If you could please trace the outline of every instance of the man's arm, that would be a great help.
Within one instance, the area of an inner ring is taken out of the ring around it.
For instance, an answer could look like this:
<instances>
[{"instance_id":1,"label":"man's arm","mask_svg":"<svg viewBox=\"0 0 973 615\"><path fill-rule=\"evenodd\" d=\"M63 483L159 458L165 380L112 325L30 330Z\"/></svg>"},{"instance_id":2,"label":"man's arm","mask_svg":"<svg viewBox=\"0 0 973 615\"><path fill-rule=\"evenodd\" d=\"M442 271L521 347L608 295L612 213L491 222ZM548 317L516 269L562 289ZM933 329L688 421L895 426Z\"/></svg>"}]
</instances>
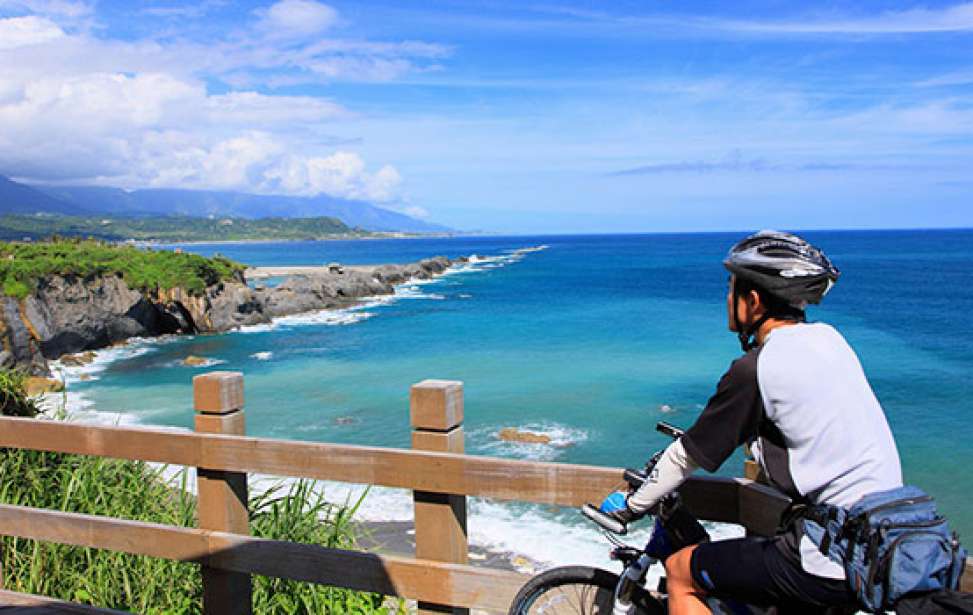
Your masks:
<instances>
[{"instance_id":1,"label":"man's arm","mask_svg":"<svg viewBox=\"0 0 973 615\"><path fill-rule=\"evenodd\" d=\"M638 490L627 499L628 508L636 515L643 515L650 509L662 498L676 489L699 467L688 454L680 440L676 440L666 450L647 479Z\"/></svg>"},{"instance_id":2,"label":"man's arm","mask_svg":"<svg viewBox=\"0 0 973 615\"><path fill-rule=\"evenodd\" d=\"M716 390L697 420L684 436L669 446L645 483L627 499L627 510L618 517L624 522L643 515L663 497L678 488L699 466L710 472L716 471L737 447L755 437L764 414L763 404L757 381L757 350L753 350L733 362L718 384Z\"/></svg>"}]
</instances>

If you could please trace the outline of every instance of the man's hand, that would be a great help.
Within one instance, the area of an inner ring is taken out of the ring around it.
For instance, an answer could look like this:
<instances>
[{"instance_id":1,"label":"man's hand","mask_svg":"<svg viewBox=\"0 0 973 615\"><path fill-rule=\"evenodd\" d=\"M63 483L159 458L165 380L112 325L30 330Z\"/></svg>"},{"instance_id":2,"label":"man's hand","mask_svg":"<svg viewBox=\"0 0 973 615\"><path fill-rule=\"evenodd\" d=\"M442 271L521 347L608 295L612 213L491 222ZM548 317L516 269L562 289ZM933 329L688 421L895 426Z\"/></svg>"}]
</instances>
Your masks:
<instances>
[{"instance_id":1,"label":"man's hand","mask_svg":"<svg viewBox=\"0 0 973 615\"><path fill-rule=\"evenodd\" d=\"M632 510L626 497L625 506L610 512L606 512L605 514L615 520L627 526L629 522L637 520L645 516L645 513L638 513Z\"/></svg>"}]
</instances>

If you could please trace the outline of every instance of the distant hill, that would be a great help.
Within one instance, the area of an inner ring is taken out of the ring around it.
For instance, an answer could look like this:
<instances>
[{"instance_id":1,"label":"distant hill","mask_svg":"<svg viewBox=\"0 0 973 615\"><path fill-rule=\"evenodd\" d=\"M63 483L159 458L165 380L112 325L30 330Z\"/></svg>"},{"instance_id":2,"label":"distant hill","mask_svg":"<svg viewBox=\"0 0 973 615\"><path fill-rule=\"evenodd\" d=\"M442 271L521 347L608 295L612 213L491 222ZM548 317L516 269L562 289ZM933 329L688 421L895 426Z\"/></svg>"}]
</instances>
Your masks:
<instances>
[{"instance_id":1,"label":"distant hill","mask_svg":"<svg viewBox=\"0 0 973 615\"><path fill-rule=\"evenodd\" d=\"M232 192L168 189L148 189L129 191L107 187L25 185L0 176L0 214L56 213L70 215L100 215L138 217L180 216L254 218L276 217L295 218L338 218L348 226L374 231L431 232L446 232L450 229L363 202L325 197L301 197L260 195Z\"/></svg>"},{"instance_id":2,"label":"distant hill","mask_svg":"<svg viewBox=\"0 0 973 615\"><path fill-rule=\"evenodd\" d=\"M220 217L156 216L126 217L103 214L96 216L65 216L57 214L36 213L0 215L0 240L41 240L53 236L95 238L110 241L134 240L168 242L196 241L289 240L314 240L344 238L374 237L380 233L350 228L335 217L298 218L262 218L256 219Z\"/></svg>"},{"instance_id":3,"label":"distant hill","mask_svg":"<svg viewBox=\"0 0 973 615\"><path fill-rule=\"evenodd\" d=\"M38 212L53 213L68 215L84 215L90 213L77 203L65 201L28 186L0 176L0 212L11 214L29 214Z\"/></svg>"}]
</instances>

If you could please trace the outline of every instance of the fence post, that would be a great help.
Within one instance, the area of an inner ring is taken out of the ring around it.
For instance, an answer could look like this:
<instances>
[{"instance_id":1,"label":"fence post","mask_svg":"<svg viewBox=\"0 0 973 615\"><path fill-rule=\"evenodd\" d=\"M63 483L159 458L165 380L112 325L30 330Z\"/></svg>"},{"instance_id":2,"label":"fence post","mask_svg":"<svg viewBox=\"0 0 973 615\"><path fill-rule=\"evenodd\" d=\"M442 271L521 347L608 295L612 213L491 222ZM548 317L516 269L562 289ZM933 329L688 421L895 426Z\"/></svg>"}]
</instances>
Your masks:
<instances>
[{"instance_id":1,"label":"fence post","mask_svg":"<svg viewBox=\"0 0 973 615\"><path fill-rule=\"evenodd\" d=\"M198 520L199 528L249 535L247 480L247 474L197 468ZM195 417L195 431L201 433L245 435L245 424L243 406L243 375L239 372L216 371L194 377L193 382ZM203 614L251 615L252 611L252 588L250 575L214 569L204 565L202 571L204 593L203 600Z\"/></svg>"},{"instance_id":2,"label":"fence post","mask_svg":"<svg viewBox=\"0 0 973 615\"><path fill-rule=\"evenodd\" d=\"M463 418L463 383L458 381L426 380L412 386L410 392L410 416L412 428L412 445L414 449L432 451L458 453L464 453ZM463 564L468 563L466 496L433 492L414 491L416 558ZM419 602L419 614L444 613L468 615L468 609L430 603Z\"/></svg>"}]
</instances>

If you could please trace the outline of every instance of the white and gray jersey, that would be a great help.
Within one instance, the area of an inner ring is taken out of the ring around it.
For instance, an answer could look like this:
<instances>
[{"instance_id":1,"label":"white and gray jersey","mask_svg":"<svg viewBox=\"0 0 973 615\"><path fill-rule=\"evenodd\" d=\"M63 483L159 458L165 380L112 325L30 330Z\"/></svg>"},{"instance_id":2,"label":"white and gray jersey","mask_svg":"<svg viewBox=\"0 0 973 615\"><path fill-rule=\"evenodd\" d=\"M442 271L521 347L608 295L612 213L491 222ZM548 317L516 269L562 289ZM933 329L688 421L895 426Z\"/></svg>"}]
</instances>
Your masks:
<instances>
[{"instance_id":1,"label":"white and gray jersey","mask_svg":"<svg viewBox=\"0 0 973 615\"><path fill-rule=\"evenodd\" d=\"M894 440L882 409L853 350L834 328L823 323L807 324L802 323L773 329L763 344L732 363L700 417L681 440L690 457L708 472L716 471L740 444L750 443L770 482L795 499L848 507L867 493L901 487L902 481L900 462ZM844 578L842 568L822 555L808 538L800 537L798 546L804 571L828 578Z\"/></svg>"}]
</instances>

